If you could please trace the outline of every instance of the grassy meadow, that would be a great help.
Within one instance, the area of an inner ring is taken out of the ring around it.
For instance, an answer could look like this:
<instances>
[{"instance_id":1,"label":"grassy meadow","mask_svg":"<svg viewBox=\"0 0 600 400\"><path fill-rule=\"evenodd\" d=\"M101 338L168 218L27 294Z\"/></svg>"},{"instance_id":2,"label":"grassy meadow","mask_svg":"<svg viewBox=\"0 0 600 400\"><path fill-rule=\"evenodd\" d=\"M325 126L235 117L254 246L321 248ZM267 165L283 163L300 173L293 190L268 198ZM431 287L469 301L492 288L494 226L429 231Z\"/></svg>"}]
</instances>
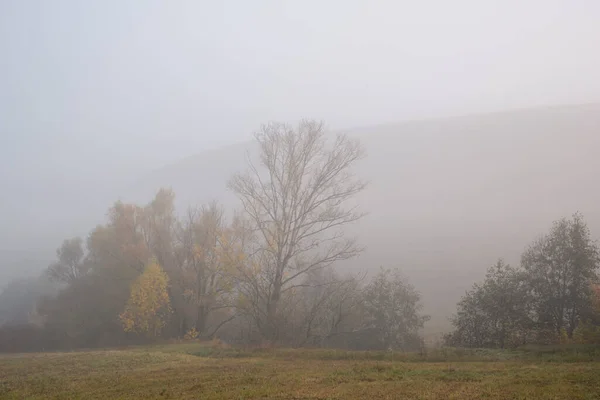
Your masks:
<instances>
[{"instance_id":1,"label":"grassy meadow","mask_svg":"<svg viewBox=\"0 0 600 400\"><path fill-rule=\"evenodd\" d=\"M0 355L0 398L5 399L258 399L262 398L285 399L532 399L600 399L600 349L595 347L535 347L509 351L440 349L423 354L410 354L321 350L263 349L244 350L206 344L188 343L112 350Z\"/></svg>"}]
</instances>

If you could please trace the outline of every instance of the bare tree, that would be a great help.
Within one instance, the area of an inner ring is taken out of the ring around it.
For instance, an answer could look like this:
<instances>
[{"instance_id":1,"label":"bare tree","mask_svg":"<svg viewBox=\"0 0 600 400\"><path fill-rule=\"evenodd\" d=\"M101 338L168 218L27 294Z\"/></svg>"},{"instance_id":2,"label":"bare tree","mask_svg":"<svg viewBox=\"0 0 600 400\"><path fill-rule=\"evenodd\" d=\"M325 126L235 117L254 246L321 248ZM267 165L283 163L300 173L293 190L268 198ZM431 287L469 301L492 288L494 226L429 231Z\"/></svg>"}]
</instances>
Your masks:
<instances>
[{"instance_id":1,"label":"bare tree","mask_svg":"<svg viewBox=\"0 0 600 400\"><path fill-rule=\"evenodd\" d=\"M336 345L337 341L344 336L353 333L361 328L361 311L362 296L360 284L365 275L341 277L331 268L320 270L306 275L303 287L298 291L299 301L295 308L299 311L301 317L300 324L295 333L298 338L294 342L301 347L308 344L314 346L321 346L325 344Z\"/></svg>"},{"instance_id":2,"label":"bare tree","mask_svg":"<svg viewBox=\"0 0 600 400\"><path fill-rule=\"evenodd\" d=\"M228 186L235 192L241 201L247 217L251 223L255 240L249 252L254 260L253 273L248 278L256 322L264 338L276 341L278 337L278 308L283 294L302 284L302 276L308 272L328 267L338 261L354 257L362 250L353 239L345 236L342 227L361 218L364 214L358 211L356 205L350 204L352 199L365 188L365 183L355 178L351 170L356 161L363 157L364 152L359 142L350 139L344 135L339 135L328 145L323 123L304 119L295 129L286 124L272 123L263 126L255 136L260 150L260 170L248 157L249 171L244 174L234 175Z\"/></svg>"}]
</instances>

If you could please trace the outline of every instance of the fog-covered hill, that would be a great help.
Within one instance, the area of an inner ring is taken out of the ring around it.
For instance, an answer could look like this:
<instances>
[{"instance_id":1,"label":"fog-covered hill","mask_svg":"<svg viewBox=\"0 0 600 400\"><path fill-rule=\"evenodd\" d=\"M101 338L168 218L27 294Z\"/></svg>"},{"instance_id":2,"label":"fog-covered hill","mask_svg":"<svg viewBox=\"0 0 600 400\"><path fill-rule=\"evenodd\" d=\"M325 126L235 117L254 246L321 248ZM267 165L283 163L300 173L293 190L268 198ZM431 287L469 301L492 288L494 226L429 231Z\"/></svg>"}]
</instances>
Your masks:
<instances>
[{"instance_id":1,"label":"fog-covered hill","mask_svg":"<svg viewBox=\"0 0 600 400\"><path fill-rule=\"evenodd\" d=\"M500 257L517 264L521 250L534 238L548 229L552 221L579 211L583 213L595 237L600 237L600 192L598 176L600 172L600 104L544 108L401 123L353 129L348 133L361 139L369 155L360 164L358 174L371 182L360 198L362 208L370 214L353 229L367 249L361 257L340 266L349 270L373 270L381 266L401 267L423 294L427 312L434 316L429 326L430 332L444 326L460 295ZM52 187L39 187L36 192L36 209L18 219L20 238L35 237L30 246L24 242L18 247L30 255L42 250L51 258L50 248L56 248L66 236L89 231L103 216L110 203L107 199L147 202L161 186L172 187L176 193L179 209L217 199L230 209L236 206L236 200L226 188L227 181L232 174L245 168L247 151L250 155L256 153L252 143L248 142L198 154L134 179L123 190L111 185L90 193L82 186L71 188L71 196L62 196L47 206L42 199L58 198ZM46 233L41 237L36 227L40 215L51 215L40 228ZM114 182L127 181L127 177L119 176ZM10 226L4 225L4 233L9 232Z\"/></svg>"}]
</instances>

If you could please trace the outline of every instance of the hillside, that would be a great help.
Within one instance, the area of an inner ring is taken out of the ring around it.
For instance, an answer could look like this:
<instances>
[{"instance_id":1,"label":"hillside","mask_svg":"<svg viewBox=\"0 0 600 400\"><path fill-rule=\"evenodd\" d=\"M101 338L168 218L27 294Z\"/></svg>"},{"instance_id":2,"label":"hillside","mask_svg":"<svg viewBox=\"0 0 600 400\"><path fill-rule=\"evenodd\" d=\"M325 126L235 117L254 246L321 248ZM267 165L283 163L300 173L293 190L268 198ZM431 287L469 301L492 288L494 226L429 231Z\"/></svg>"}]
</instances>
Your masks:
<instances>
[{"instance_id":1,"label":"hillside","mask_svg":"<svg viewBox=\"0 0 600 400\"><path fill-rule=\"evenodd\" d=\"M500 257L517 264L520 254L529 242L548 229L552 221L579 211L584 214L595 237L600 236L600 189L596 185L600 162L596 155L600 145L600 104L553 107L421 121L354 129L347 132L362 139L369 155L360 165L359 175L370 181L370 185L360 198L361 206L370 214L353 229L368 249L361 257L339 267L351 270L372 270L381 266L402 268L413 283L422 291L427 311L433 316L429 326L430 333L443 329L460 295ZM235 206L235 200L226 189L226 183L231 174L244 168L246 154L256 153L250 142L195 155L153 172L132 184L126 198L140 201L148 199L160 186L171 186L177 194L180 208L217 199L229 207Z\"/></svg>"}]
</instances>

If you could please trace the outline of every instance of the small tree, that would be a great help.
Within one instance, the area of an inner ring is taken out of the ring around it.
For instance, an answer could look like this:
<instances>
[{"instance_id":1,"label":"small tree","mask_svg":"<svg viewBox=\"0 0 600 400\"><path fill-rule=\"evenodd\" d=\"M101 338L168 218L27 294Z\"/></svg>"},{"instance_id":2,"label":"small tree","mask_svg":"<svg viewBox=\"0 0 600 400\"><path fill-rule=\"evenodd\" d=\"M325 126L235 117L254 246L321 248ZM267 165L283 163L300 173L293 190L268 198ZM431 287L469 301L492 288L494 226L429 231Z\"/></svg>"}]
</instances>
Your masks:
<instances>
[{"instance_id":1,"label":"small tree","mask_svg":"<svg viewBox=\"0 0 600 400\"><path fill-rule=\"evenodd\" d=\"M318 270L306 275L303 285L296 290L292 305L292 314L297 318L291 329L291 334L296 338L292 341L297 345L302 346L306 345L319 346L335 344L337 339L341 339L359 329L361 321L360 314L362 310L359 306L362 302L360 282L360 277L356 276L339 277L333 269Z\"/></svg>"},{"instance_id":2,"label":"small tree","mask_svg":"<svg viewBox=\"0 0 600 400\"><path fill-rule=\"evenodd\" d=\"M381 269L379 273L366 287L364 291L365 326L367 334L370 338L370 347L384 349L400 349L404 350L418 348L420 342L419 331L430 317L419 314L422 308L419 292L410 284L404 280L399 270Z\"/></svg>"},{"instance_id":3,"label":"small tree","mask_svg":"<svg viewBox=\"0 0 600 400\"><path fill-rule=\"evenodd\" d=\"M526 341L528 332L532 323L530 309L530 298L524 276L522 272L499 260L494 266L488 269L485 279L482 284L476 283L470 291L463 296L457 307L457 313L452 319L455 330L447 339L454 345L470 347L504 347L510 345L522 344Z\"/></svg>"},{"instance_id":4,"label":"small tree","mask_svg":"<svg viewBox=\"0 0 600 400\"><path fill-rule=\"evenodd\" d=\"M239 275L239 288L242 297L240 304L254 319L264 339L278 341L279 322L283 316L280 312L280 303L285 293L302 284L303 275L315 270L326 268L336 262L356 256L361 250L352 239L345 236L343 230L344 226L357 220L363 216L350 201L356 195L364 189L366 184L354 178L351 169L364 153L359 143L341 134L328 147L323 124L315 121L303 121L294 129L286 124L274 123L263 126L256 136L260 151L261 170L249 160L249 173L234 176L228 185L240 199L250 226L251 239L247 243L248 262Z\"/></svg>"},{"instance_id":5,"label":"small tree","mask_svg":"<svg viewBox=\"0 0 600 400\"><path fill-rule=\"evenodd\" d=\"M131 287L131 294L124 311L119 315L125 332L135 332L144 334L154 337L160 336L161 330L165 326L169 313L171 312L169 296L167 291L169 279L156 260L152 260L147 266L142 274L134 282Z\"/></svg>"}]
</instances>

